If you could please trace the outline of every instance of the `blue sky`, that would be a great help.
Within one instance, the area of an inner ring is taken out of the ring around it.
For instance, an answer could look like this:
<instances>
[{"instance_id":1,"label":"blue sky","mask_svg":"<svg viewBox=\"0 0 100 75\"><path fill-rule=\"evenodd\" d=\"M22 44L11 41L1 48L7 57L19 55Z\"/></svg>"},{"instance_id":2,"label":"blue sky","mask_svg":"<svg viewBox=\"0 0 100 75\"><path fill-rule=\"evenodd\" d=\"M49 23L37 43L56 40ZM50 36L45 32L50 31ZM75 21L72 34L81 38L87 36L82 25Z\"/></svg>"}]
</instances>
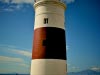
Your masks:
<instances>
[{"instance_id":1,"label":"blue sky","mask_svg":"<svg viewBox=\"0 0 100 75\"><path fill-rule=\"evenodd\" d=\"M30 73L30 69L32 44L34 23L34 10L32 4L33 1L31 0L0 0L0 73ZM71 72L84 70L89 69L96 70L100 70L100 20L99 22L100 16L100 1L98 0L67 0L67 9L65 13L66 21L66 26L65 24L66 30L66 36L67 46L66 46L68 50L67 51L67 55L68 61L67 59L68 67L68 72Z\"/></svg>"}]
</instances>

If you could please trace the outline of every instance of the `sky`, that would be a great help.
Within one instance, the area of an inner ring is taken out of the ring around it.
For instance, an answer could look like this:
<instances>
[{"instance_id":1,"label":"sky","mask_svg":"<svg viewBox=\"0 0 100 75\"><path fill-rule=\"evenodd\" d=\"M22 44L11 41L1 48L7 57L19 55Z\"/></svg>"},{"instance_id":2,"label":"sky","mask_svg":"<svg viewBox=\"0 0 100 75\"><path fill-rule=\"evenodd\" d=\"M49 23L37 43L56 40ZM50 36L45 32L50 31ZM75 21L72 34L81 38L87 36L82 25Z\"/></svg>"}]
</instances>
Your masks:
<instances>
[{"instance_id":1,"label":"sky","mask_svg":"<svg viewBox=\"0 0 100 75\"><path fill-rule=\"evenodd\" d=\"M100 20L99 22L100 16L100 0L66 0L67 8L65 12L65 22L66 36L67 60L68 72L75 72L84 70L89 69L98 71L99 70L100 72ZM33 32L34 24L34 15L33 2L35 1L31 0L0 0L0 73L30 73L31 60L32 44L33 40L33 36L34 30Z\"/></svg>"}]
</instances>

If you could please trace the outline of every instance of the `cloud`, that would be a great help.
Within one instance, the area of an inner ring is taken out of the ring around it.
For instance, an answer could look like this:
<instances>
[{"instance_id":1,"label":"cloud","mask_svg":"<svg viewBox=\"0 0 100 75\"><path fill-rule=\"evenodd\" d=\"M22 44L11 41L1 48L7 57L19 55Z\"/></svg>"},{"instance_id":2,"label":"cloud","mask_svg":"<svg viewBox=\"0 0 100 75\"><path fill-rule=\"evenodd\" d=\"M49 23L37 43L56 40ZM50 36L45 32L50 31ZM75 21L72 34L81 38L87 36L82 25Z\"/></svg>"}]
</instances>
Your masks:
<instances>
[{"instance_id":1,"label":"cloud","mask_svg":"<svg viewBox=\"0 0 100 75\"><path fill-rule=\"evenodd\" d=\"M1 45L0 43L0 54L4 54L0 56L0 73L29 73L30 63L31 59L30 61L31 56L31 52L27 52L30 50L26 51L16 48L18 47L11 45ZM25 58L28 57L30 58Z\"/></svg>"},{"instance_id":2,"label":"cloud","mask_svg":"<svg viewBox=\"0 0 100 75\"><path fill-rule=\"evenodd\" d=\"M3 2L8 3L10 1L8 0L0 0L0 2Z\"/></svg>"},{"instance_id":3,"label":"cloud","mask_svg":"<svg viewBox=\"0 0 100 75\"><path fill-rule=\"evenodd\" d=\"M0 0L0 2L7 3L18 3L16 4L23 3L29 3L33 4L34 2L34 0Z\"/></svg>"},{"instance_id":4,"label":"cloud","mask_svg":"<svg viewBox=\"0 0 100 75\"><path fill-rule=\"evenodd\" d=\"M2 4L0 7L0 11L7 11L11 12L16 10L20 10L23 11L24 10L25 12L25 9L29 8L30 5L32 8L32 3L34 3L30 0L0 0L0 1Z\"/></svg>"},{"instance_id":5,"label":"cloud","mask_svg":"<svg viewBox=\"0 0 100 75\"><path fill-rule=\"evenodd\" d=\"M16 46L10 45L8 45L0 44L0 47L5 47L12 48L16 48Z\"/></svg>"},{"instance_id":6,"label":"cloud","mask_svg":"<svg viewBox=\"0 0 100 75\"><path fill-rule=\"evenodd\" d=\"M12 45L0 45L0 49L2 53L3 51L3 54L6 53L14 54L21 55L31 58L32 54L32 53L28 51L30 50L25 50L19 49L16 47Z\"/></svg>"},{"instance_id":7,"label":"cloud","mask_svg":"<svg viewBox=\"0 0 100 75\"><path fill-rule=\"evenodd\" d=\"M67 64L67 66L71 66L71 64Z\"/></svg>"},{"instance_id":8,"label":"cloud","mask_svg":"<svg viewBox=\"0 0 100 75\"><path fill-rule=\"evenodd\" d=\"M31 57L31 55L32 57L31 52L26 51L22 50L13 49L11 50L14 54L15 53L22 55L29 57Z\"/></svg>"},{"instance_id":9,"label":"cloud","mask_svg":"<svg viewBox=\"0 0 100 75\"><path fill-rule=\"evenodd\" d=\"M1 2L10 3L28 3L33 4L34 2L34 0L0 0ZM75 0L64 0L67 4L75 2Z\"/></svg>"},{"instance_id":10,"label":"cloud","mask_svg":"<svg viewBox=\"0 0 100 75\"><path fill-rule=\"evenodd\" d=\"M14 63L11 63L7 64L9 63L5 63L1 64L0 62L0 71L1 75L3 73L14 73L27 74L29 73L30 65L29 64L21 63L16 63L18 64Z\"/></svg>"},{"instance_id":11,"label":"cloud","mask_svg":"<svg viewBox=\"0 0 100 75\"><path fill-rule=\"evenodd\" d=\"M20 58L9 57L5 56L0 56L0 61L5 62L3 61L8 62L24 62L24 60Z\"/></svg>"},{"instance_id":12,"label":"cloud","mask_svg":"<svg viewBox=\"0 0 100 75\"><path fill-rule=\"evenodd\" d=\"M23 63L19 65L25 67L29 68L29 65L28 65L24 63Z\"/></svg>"},{"instance_id":13,"label":"cloud","mask_svg":"<svg viewBox=\"0 0 100 75\"><path fill-rule=\"evenodd\" d=\"M76 1L74 0L66 0L67 5L68 4L73 3Z\"/></svg>"},{"instance_id":14,"label":"cloud","mask_svg":"<svg viewBox=\"0 0 100 75\"><path fill-rule=\"evenodd\" d=\"M9 12L13 11L13 9L7 8L3 9L5 11L9 11Z\"/></svg>"},{"instance_id":15,"label":"cloud","mask_svg":"<svg viewBox=\"0 0 100 75\"><path fill-rule=\"evenodd\" d=\"M0 73L10 73L14 71L15 73L15 70L14 69L10 70L12 69L8 69L4 68L6 69L1 68L0 71Z\"/></svg>"},{"instance_id":16,"label":"cloud","mask_svg":"<svg viewBox=\"0 0 100 75\"><path fill-rule=\"evenodd\" d=\"M100 71L100 67L93 67L89 69L96 71Z\"/></svg>"},{"instance_id":17,"label":"cloud","mask_svg":"<svg viewBox=\"0 0 100 75\"><path fill-rule=\"evenodd\" d=\"M34 1L35 0L12 0L12 3L32 3L33 5Z\"/></svg>"},{"instance_id":18,"label":"cloud","mask_svg":"<svg viewBox=\"0 0 100 75\"><path fill-rule=\"evenodd\" d=\"M0 11L7 11L11 12L17 10L22 10L23 8L27 8L27 6L25 7L24 3L28 5L31 5L32 8L34 1L35 0L0 0L0 3L1 1L4 5L5 3L5 5L0 6ZM63 0L68 4L75 2L75 0ZM5 6L6 4L6 8Z\"/></svg>"},{"instance_id":19,"label":"cloud","mask_svg":"<svg viewBox=\"0 0 100 75\"><path fill-rule=\"evenodd\" d=\"M80 70L80 68L75 66L71 67L70 65L70 71L75 72L81 71Z\"/></svg>"},{"instance_id":20,"label":"cloud","mask_svg":"<svg viewBox=\"0 0 100 75\"><path fill-rule=\"evenodd\" d=\"M78 67L72 67L72 69L76 69L75 70L80 68Z\"/></svg>"},{"instance_id":21,"label":"cloud","mask_svg":"<svg viewBox=\"0 0 100 75\"><path fill-rule=\"evenodd\" d=\"M67 64L67 66L70 66L72 64Z\"/></svg>"},{"instance_id":22,"label":"cloud","mask_svg":"<svg viewBox=\"0 0 100 75\"><path fill-rule=\"evenodd\" d=\"M69 46L67 44L66 48L68 52L69 49Z\"/></svg>"}]
</instances>

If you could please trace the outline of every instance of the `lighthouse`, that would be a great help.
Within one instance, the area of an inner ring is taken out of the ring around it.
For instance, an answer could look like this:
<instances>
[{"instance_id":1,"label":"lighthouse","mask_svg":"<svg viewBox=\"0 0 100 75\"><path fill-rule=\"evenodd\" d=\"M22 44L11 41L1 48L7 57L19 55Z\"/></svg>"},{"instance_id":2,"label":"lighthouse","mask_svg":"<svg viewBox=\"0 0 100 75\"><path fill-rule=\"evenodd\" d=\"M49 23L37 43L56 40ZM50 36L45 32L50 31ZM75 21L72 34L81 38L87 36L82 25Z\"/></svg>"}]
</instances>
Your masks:
<instances>
[{"instance_id":1,"label":"lighthouse","mask_svg":"<svg viewBox=\"0 0 100 75\"><path fill-rule=\"evenodd\" d=\"M65 31L65 20L64 13L66 8L66 4L65 4L64 0L34 0L35 17L34 28L34 34L32 53L31 70L31 75L66 75L67 70L66 59L67 61L66 56L66 48Z\"/></svg>"}]
</instances>

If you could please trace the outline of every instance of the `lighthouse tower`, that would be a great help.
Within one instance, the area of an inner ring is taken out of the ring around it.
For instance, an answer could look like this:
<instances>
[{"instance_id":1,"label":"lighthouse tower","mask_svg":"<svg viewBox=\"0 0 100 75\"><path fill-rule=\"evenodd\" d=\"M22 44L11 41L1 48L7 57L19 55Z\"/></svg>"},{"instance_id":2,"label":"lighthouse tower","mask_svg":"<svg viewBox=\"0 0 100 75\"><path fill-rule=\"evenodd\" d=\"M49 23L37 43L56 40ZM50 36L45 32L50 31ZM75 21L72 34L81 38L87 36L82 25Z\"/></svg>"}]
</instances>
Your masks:
<instances>
[{"instance_id":1,"label":"lighthouse tower","mask_svg":"<svg viewBox=\"0 0 100 75\"><path fill-rule=\"evenodd\" d=\"M64 14L66 7L64 0L35 0L34 5L35 13L35 17L34 32L34 36L32 52L31 70L31 75L66 75L67 70L66 61L66 46L65 35L65 31L64 22L65 22L64 18Z\"/></svg>"}]
</instances>

